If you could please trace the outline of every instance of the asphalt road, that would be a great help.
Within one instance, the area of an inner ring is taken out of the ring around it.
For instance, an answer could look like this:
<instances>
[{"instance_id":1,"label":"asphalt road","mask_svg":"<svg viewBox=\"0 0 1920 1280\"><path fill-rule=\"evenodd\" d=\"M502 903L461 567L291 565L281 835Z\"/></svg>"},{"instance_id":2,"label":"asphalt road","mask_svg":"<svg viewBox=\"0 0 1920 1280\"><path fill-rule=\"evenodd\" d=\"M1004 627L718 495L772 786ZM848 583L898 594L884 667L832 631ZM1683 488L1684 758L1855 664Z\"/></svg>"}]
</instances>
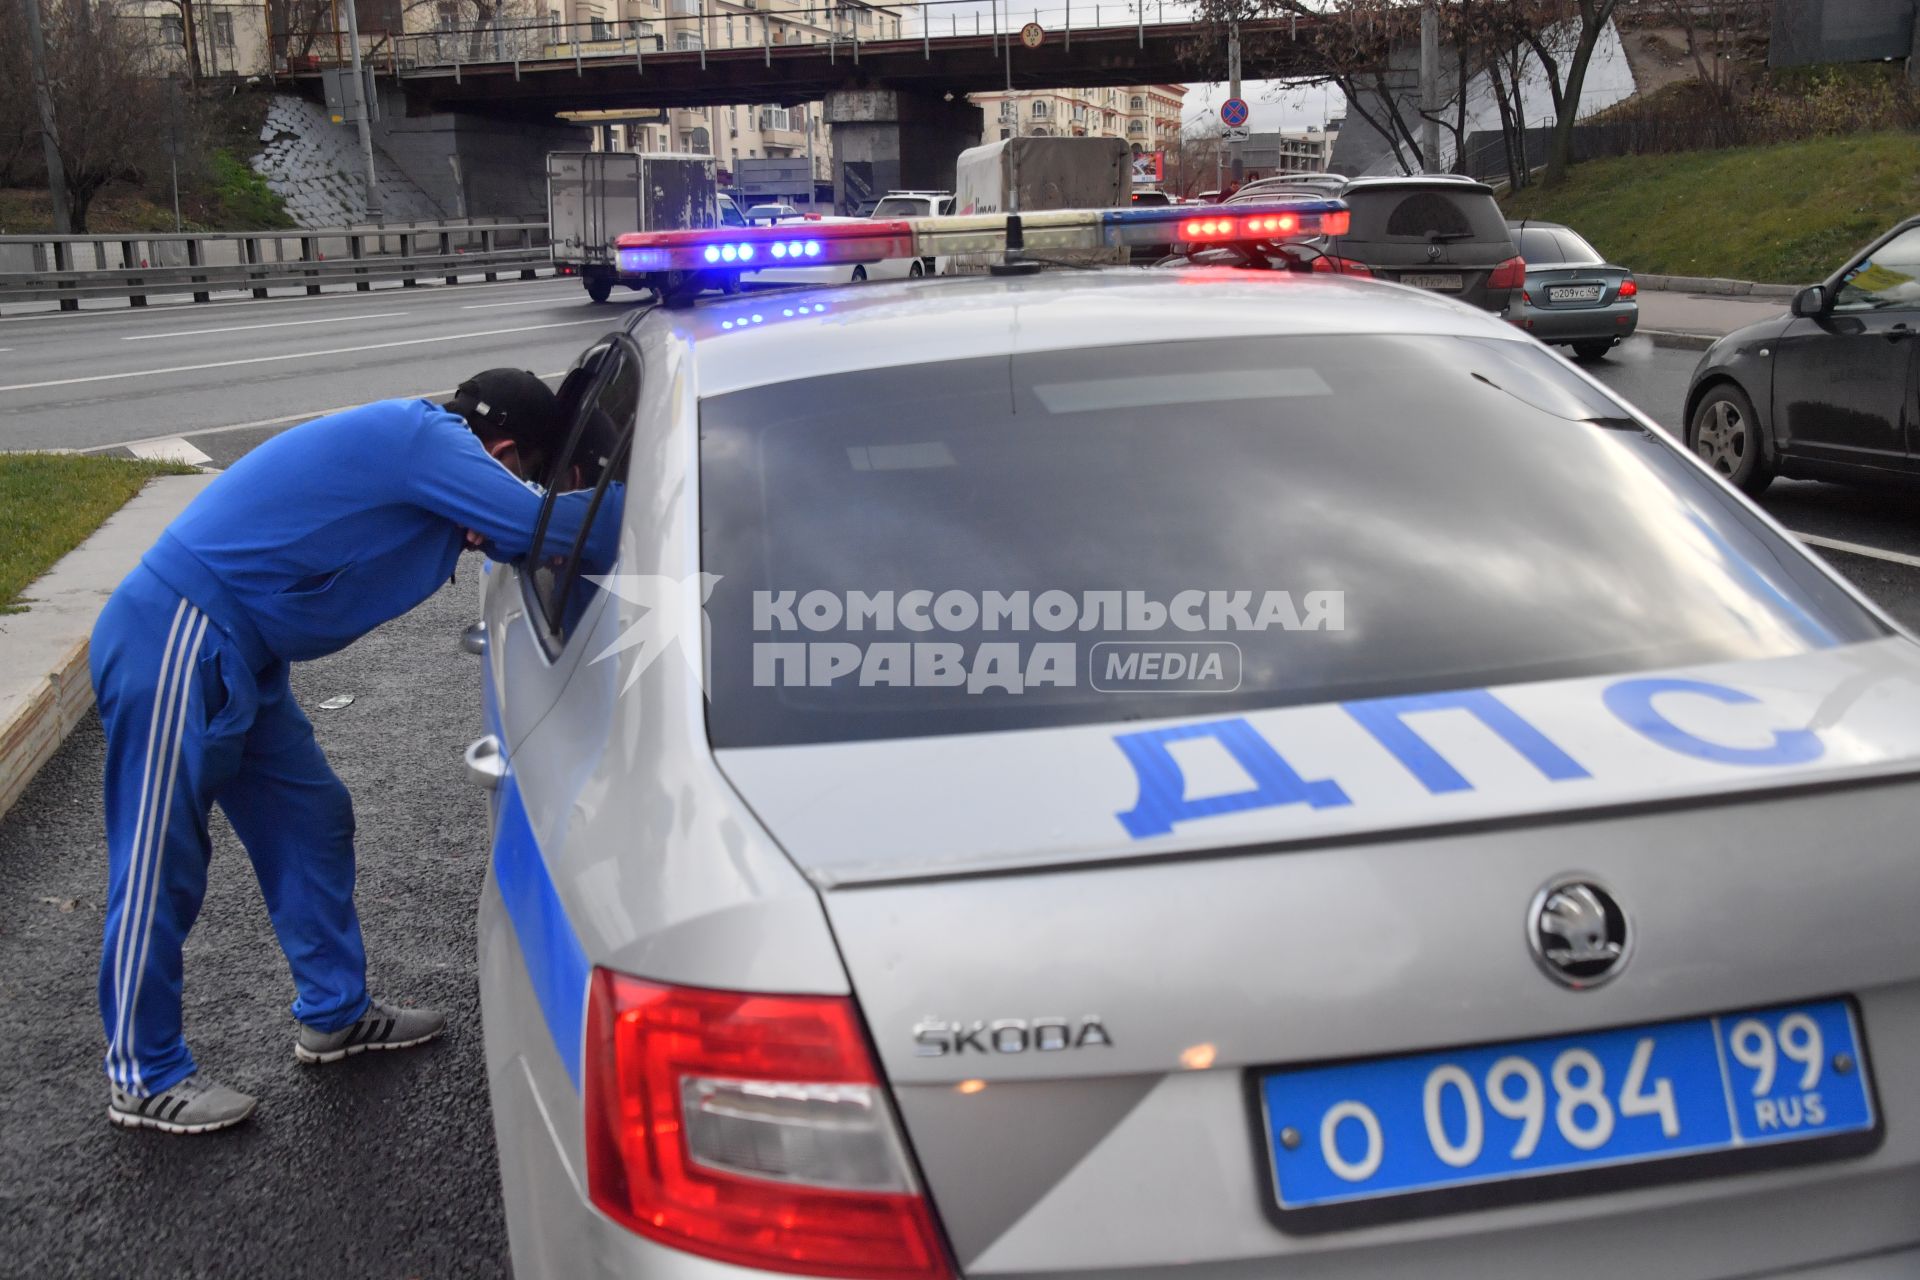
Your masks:
<instances>
[{"instance_id":1,"label":"asphalt road","mask_svg":"<svg viewBox=\"0 0 1920 1280\"><path fill-rule=\"evenodd\" d=\"M456 647L476 592L472 565L429 603L336 656L295 669L295 690L357 803L361 910L376 993L449 1010L448 1036L423 1050L303 1068L292 1057L291 988L242 849L216 814L209 897L188 948L187 1029L202 1067L263 1100L255 1120L233 1132L194 1141L110 1130L105 1121L95 989L104 877L99 799L102 741L96 721L83 725L0 824L0 1275L494 1276L507 1270L478 1020L473 909L484 873L485 810L464 775L460 751L480 731L476 662ZM102 446L184 432L221 465L306 415L383 396L442 393L473 369L504 362L556 373L625 307L590 308L575 283L561 281L274 302L0 321L0 413L0 448ZM1910 497L1815 484L1777 483L1764 501L1785 524L1803 532L1920 554ZM1664 425L1675 425L1694 353L1655 348L1641 339L1591 369ZM1920 568L1884 559L1828 553L1838 566L1907 625L1920 628ZM356 698L345 710L317 711L319 701L345 691Z\"/></svg>"},{"instance_id":2,"label":"asphalt road","mask_svg":"<svg viewBox=\"0 0 1920 1280\"><path fill-rule=\"evenodd\" d=\"M623 293L605 307L590 304L577 280L552 278L526 282L376 288L370 292L0 317L0 448L93 448L120 442L256 424L267 432L331 410L382 398L450 393L460 380L481 368L512 364L544 375L562 373L593 337L616 324L643 295Z\"/></svg>"}]
</instances>

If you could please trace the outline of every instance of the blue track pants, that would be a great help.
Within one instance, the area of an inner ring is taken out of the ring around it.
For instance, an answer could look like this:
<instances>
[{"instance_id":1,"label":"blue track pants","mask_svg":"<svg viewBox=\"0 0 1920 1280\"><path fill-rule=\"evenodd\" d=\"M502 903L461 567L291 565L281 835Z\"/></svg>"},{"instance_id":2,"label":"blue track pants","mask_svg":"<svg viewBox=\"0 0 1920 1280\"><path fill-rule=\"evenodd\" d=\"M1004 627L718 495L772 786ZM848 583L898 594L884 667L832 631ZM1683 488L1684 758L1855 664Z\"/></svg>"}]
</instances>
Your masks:
<instances>
[{"instance_id":1,"label":"blue track pants","mask_svg":"<svg viewBox=\"0 0 1920 1280\"><path fill-rule=\"evenodd\" d=\"M354 904L353 818L350 797L315 742L312 726L292 697L285 663L251 667L227 632L148 570L140 567L115 591L92 631L91 674L107 742L104 792L110 874L98 997L108 1044L105 1067L114 1084L139 1096L163 1091L196 1069L182 1035L182 946L203 902L210 851L208 816L218 802L246 847L296 987L295 1018L327 1032L351 1024L366 1008L363 945Z\"/></svg>"}]
</instances>

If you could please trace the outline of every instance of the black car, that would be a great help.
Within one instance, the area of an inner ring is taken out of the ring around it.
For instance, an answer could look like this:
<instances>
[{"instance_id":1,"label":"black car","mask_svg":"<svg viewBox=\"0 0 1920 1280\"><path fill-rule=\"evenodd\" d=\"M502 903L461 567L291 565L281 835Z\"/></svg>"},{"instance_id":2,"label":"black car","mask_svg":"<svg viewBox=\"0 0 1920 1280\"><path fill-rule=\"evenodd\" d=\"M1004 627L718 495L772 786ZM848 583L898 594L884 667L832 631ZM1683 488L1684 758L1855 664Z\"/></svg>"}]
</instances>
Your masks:
<instances>
[{"instance_id":1,"label":"black car","mask_svg":"<svg viewBox=\"0 0 1920 1280\"><path fill-rule=\"evenodd\" d=\"M1323 255L1312 263L1312 270L1372 276L1446 294L1491 311L1505 312L1514 293L1524 285L1526 268L1489 186L1454 174L1350 179L1334 190L1315 189L1314 193L1343 199L1352 211L1349 234L1319 243ZM1260 193L1239 192L1235 199L1267 199L1279 192L1263 189Z\"/></svg>"},{"instance_id":2,"label":"black car","mask_svg":"<svg viewBox=\"0 0 1920 1280\"><path fill-rule=\"evenodd\" d=\"M1751 324L1720 339L1705 353L1693 376L1686 403L1687 445L1724 476L1749 493L1760 493L1775 475L1825 479L1920 480L1920 304L1920 216L1897 225L1830 277L1795 294L1789 314Z\"/></svg>"}]
</instances>

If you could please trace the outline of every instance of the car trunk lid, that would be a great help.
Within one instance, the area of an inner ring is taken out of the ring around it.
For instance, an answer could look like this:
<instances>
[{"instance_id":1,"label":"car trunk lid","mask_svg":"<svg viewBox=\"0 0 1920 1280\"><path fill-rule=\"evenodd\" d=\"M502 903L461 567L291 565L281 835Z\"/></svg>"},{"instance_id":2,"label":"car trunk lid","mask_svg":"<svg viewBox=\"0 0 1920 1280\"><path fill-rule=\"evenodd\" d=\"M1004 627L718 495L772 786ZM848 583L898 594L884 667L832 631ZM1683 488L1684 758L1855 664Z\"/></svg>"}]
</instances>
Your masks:
<instances>
[{"instance_id":1,"label":"car trunk lid","mask_svg":"<svg viewBox=\"0 0 1920 1280\"><path fill-rule=\"evenodd\" d=\"M818 885L937 1208L968 1275L1209 1266L1210 1274L1255 1275L1281 1257L1306 1274L1514 1275L1575 1247L1676 1276L1725 1275L1913 1241L1917 1224L1897 1207L1920 1191L1920 1135L1893 1132L1873 1154L1769 1173L1697 1180L1419 1216L1390 1203L1370 1223L1303 1231L1271 1216L1267 1135L1251 1098L1269 1070L1656 1023L1817 998L1857 996L1881 1107L1920 1106L1920 959L1907 918L1920 886L1908 828L1920 793L1920 664L1909 641L1892 639L1790 658L1503 688L1381 715L1367 703L1237 716L1309 786L1335 781L1352 803L1209 806L1206 798L1280 787L1265 755L1231 730L1159 723L716 752L724 771ZM1631 961L1607 987L1575 992L1544 978L1527 946L1528 905L1543 884L1570 872L1606 883L1636 931ZM1177 791L1160 761L1122 745L1126 735L1166 734ZM1651 687L1661 728L1634 699Z\"/></svg>"}]
</instances>

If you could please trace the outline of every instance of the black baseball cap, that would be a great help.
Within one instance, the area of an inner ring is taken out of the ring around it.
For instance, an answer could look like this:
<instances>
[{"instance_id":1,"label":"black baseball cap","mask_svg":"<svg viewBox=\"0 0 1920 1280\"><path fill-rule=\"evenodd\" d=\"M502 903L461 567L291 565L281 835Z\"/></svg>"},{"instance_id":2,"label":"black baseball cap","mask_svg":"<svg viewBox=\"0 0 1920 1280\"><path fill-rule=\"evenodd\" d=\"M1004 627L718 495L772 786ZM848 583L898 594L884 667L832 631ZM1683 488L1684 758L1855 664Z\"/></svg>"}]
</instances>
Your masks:
<instances>
[{"instance_id":1,"label":"black baseball cap","mask_svg":"<svg viewBox=\"0 0 1920 1280\"><path fill-rule=\"evenodd\" d=\"M476 432L492 437L509 436L525 451L544 454L559 446L561 429L555 395L541 379L530 371L506 368L484 370L460 384L446 408L462 416Z\"/></svg>"}]
</instances>

